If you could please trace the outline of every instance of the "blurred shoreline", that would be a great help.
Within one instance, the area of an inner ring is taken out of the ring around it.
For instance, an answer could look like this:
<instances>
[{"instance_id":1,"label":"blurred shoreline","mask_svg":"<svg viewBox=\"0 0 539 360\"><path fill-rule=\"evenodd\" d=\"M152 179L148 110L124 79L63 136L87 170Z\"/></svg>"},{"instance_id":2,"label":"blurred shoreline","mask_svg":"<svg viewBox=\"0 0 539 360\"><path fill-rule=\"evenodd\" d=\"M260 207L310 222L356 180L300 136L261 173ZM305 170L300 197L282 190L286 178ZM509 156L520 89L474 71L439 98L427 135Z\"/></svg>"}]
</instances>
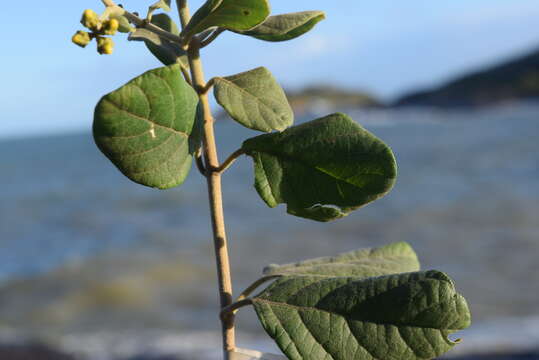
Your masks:
<instances>
[{"instance_id":1,"label":"blurred shoreline","mask_svg":"<svg viewBox=\"0 0 539 360\"><path fill-rule=\"evenodd\" d=\"M220 360L221 353L220 346L220 334L213 332L197 332L183 335L156 331L131 332L122 334L103 332L94 334L68 335L52 340L20 339L16 340L0 337L0 359L5 360L156 360ZM484 346L479 349L472 344L464 345L471 339L466 339L454 349L439 359L456 360L535 360L539 359L539 348L536 344L525 347L509 347L493 346L487 351ZM240 332L238 335L240 347L254 349L268 353L281 354L269 337L257 337Z\"/></svg>"},{"instance_id":2,"label":"blurred shoreline","mask_svg":"<svg viewBox=\"0 0 539 360\"><path fill-rule=\"evenodd\" d=\"M89 134L0 141L0 187L6 190L0 203L0 339L2 345L43 342L63 353L86 356L88 360L147 360L150 355L172 360L171 353L193 360L193 352L201 351L203 360L218 358L219 336L206 331L217 328L215 277L207 215L205 187L194 172L181 188L163 192L141 187L123 178L96 149ZM448 111L430 108L382 109L349 109L353 118L392 146L399 161L400 175L395 189L385 198L334 224L318 224L287 216L282 208L268 209L252 188L252 166L249 161L238 161L223 180L236 292L248 285L267 263L284 263L398 241L407 241L416 249L424 268L448 272L469 302L475 320L471 328L455 335L465 340L450 355L464 357L486 351L514 354L511 359L534 359L534 349L539 343L539 276L538 251L539 171L537 164L539 121L539 103L522 103L486 109ZM239 343L243 346L275 353L252 313L240 314L240 329L252 335ZM217 125L223 153L234 151L242 140L255 134L228 121Z\"/></svg>"}]
</instances>

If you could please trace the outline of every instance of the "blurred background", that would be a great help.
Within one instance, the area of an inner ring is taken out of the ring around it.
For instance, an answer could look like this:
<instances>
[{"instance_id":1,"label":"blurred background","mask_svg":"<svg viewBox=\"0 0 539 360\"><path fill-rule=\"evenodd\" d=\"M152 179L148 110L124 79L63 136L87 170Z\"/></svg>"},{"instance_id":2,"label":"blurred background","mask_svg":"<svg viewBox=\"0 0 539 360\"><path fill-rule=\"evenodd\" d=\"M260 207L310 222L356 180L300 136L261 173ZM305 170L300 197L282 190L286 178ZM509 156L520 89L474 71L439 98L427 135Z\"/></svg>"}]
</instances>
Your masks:
<instances>
[{"instance_id":1,"label":"blurred background","mask_svg":"<svg viewBox=\"0 0 539 360\"><path fill-rule=\"evenodd\" d=\"M299 123L336 111L346 112L394 148L401 173L393 191L386 197L335 223L321 224L288 216L283 207L268 209L253 189L252 165L247 157L240 160L224 176L225 207L236 292L244 289L268 263L282 263L407 240L416 249L424 269L438 268L454 278L460 292L467 298L474 318L473 326L457 335L465 340L450 355L465 359L484 359L476 354L491 354L489 359L539 359L539 250L539 111L539 4L536 0L372 1L346 2L273 0L273 14L306 10L324 10L328 16L313 31L293 41L273 44L226 32L203 52L207 77L233 74L263 65L269 68L287 91ZM6 2L3 6L1 65L0 120L0 359L11 360L30 353L35 359L141 360L146 359L211 359L219 357L218 298L205 183L195 169L182 187L167 192L144 188L127 180L99 152L90 136L93 108L100 97L150 68L161 66L140 42L129 42L121 35L115 37L116 47L113 56L99 56L92 46L82 50L70 42L84 8L104 9L98 0L72 2ZM278 352L266 337L250 309L239 314L239 345ZM221 117L216 128L222 158L237 149L242 140L257 134ZM144 14L150 2L139 0L125 0L125 8ZM203 1L190 1L193 11Z\"/></svg>"}]
</instances>

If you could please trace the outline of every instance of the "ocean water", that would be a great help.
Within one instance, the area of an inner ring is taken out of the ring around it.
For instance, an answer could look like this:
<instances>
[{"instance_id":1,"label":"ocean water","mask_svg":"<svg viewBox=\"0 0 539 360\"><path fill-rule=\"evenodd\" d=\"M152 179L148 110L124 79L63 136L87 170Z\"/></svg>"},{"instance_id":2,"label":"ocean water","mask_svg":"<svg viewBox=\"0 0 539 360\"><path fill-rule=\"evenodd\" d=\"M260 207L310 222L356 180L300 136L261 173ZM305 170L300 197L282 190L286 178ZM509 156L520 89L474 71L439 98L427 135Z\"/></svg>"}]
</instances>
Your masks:
<instances>
[{"instance_id":1,"label":"ocean water","mask_svg":"<svg viewBox=\"0 0 539 360\"><path fill-rule=\"evenodd\" d=\"M95 359L109 359L112 354L169 349L204 353L208 360L218 347L216 281L205 183L194 167L184 186L167 192L142 187L124 178L98 151L89 134L0 140L0 338L38 337L90 355ZM455 279L459 291L467 298L475 321L471 328L457 335L465 339L460 351L474 351L483 347L522 348L539 344L539 109L539 104L527 103L482 110L460 110L444 111L433 109L378 110L349 110L355 119L393 148L399 164L399 179L391 194L337 222L321 224L286 215L284 207L268 209L254 189L251 159L242 157L224 176L223 189L235 289L239 291L256 278L267 263L283 263L399 241L412 243L425 269L441 269ZM234 151L244 139L257 134L225 120L215 126L222 157ZM272 350L251 310L239 316L240 336L247 344Z\"/></svg>"}]
</instances>

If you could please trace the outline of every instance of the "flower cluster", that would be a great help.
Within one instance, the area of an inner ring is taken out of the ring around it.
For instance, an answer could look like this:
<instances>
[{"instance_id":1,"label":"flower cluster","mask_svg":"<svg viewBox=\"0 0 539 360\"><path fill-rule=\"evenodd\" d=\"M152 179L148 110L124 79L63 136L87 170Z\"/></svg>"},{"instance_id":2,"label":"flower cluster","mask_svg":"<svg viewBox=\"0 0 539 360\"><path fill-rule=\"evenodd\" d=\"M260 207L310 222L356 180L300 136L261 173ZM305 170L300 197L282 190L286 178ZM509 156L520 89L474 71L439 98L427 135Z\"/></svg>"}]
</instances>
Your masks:
<instances>
[{"instance_id":1,"label":"flower cluster","mask_svg":"<svg viewBox=\"0 0 539 360\"><path fill-rule=\"evenodd\" d=\"M112 54L114 45L112 38L103 36L106 35L115 35L120 26L118 19L114 18L103 20L92 10L88 9L83 12L81 20L81 24L90 30L90 32L80 30L75 33L72 38L73 43L84 48L95 38L97 43L97 50L99 54Z\"/></svg>"}]
</instances>

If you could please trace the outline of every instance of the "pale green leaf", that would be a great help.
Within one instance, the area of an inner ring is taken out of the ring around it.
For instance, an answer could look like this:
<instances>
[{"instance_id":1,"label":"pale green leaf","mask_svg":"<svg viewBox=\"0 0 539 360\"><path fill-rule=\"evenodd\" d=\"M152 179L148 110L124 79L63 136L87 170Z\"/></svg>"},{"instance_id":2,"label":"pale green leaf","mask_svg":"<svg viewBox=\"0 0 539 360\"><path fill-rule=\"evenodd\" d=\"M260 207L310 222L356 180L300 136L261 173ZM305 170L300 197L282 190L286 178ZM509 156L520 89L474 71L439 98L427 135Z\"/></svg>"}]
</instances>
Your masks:
<instances>
[{"instance_id":1,"label":"pale green leaf","mask_svg":"<svg viewBox=\"0 0 539 360\"><path fill-rule=\"evenodd\" d=\"M432 359L450 350L457 343L447 338L450 334L469 326L471 317L465 299L455 291L453 282L444 274L434 271L392 275L365 279L349 277L328 278L316 276L286 277L277 280L253 300L253 305L264 328L290 360L321 359L344 360L378 360L382 359L409 360Z\"/></svg>"},{"instance_id":2,"label":"pale green leaf","mask_svg":"<svg viewBox=\"0 0 539 360\"><path fill-rule=\"evenodd\" d=\"M147 47L157 59L161 61L165 65L171 65L176 63L180 63L188 69L189 65L187 54L178 43L173 42L161 37L154 33L144 28L138 28L129 35L129 40L144 41ZM157 14L152 17L152 23L164 30L173 34L178 35L179 31L174 21L166 14Z\"/></svg>"},{"instance_id":3,"label":"pale green leaf","mask_svg":"<svg viewBox=\"0 0 539 360\"><path fill-rule=\"evenodd\" d=\"M323 257L285 265L271 265L264 269L264 275L317 275L331 277L346 276L360 278L365 278L393 274L418 271L421 268L416 254L410 245L405 242L398 242L377 248L370 248L362 249L345 253L331 257Z\"/></svg>"},{"instance_id":4,"label":"pale green leaf","mask_svg":"<svg viewBox=\"0 0 539 360\"><path fill-rule=\"evenodd\" d=\"M238 33L256 38L262 40L275 42L291 40L302 35L310 30L319 22L325 18L324 12L320 11L303 11L305 12L300 12L270 16L260 25L251 30L240 32Z\"/></svg>"},{"instance_id":5,"label":"pale green leaf","mask_svg":"<svg viewBox=\"0 0 539 360\"><path fill-rule=\"evenodd\" d=\"M214 79L214 94L217 101L220 105L224 107L228 114L235 120L246 127L256 130L268 132L275 130L281 131L293 124L294 119L294 115L283 90L276 81L270 72L265 67L260 67L255 69L235 75L226 77L218 77Z\"/></svg>"},{"instance_id":6,"label":"pale green leaf","mask_svg":"<svg viewBox=\"0 0 539 360\"><path fill-rule=\"evenodd\" d=\"M346 115L338 113L287 129L283 132L262 135L246 140L241 148L253 158L255 166L255 186L259 194L270 208L286 202L288 213L298 216L320 221L329 221L345 216L351 211L383 196L390 191L396 180L397 172L394 156L390 148L379 139L361 127Z\"/></svg>"},{"instance_id":7,"label":"pale green leaf","mask_svg":"<svg viewBox=\"0 0 539 360\"><path fill-rule=\"evenodd\" d=\"M212 27L220 27L229 30L240 31L249 30L262 23L269 15L270 11L268 0L208 0L201 8L197 10L184 30L181 35L184 39L189 39L194 35Z\"/></svg>"},{"instance_id":8,"label":"pale green leaf","mask_svg":"<svg viewBox=\"0 0 539 360\"><path fill-rule=\"evenodd\" d=\"M182 78L179 65L174 65L151 70L132 80L118 89L104 96L96 106L94 118L93 131L96 143L101 150L126 177L143 185L164 189L180 185L190 171L193 153L199 146L199 137L196 123L198 98L195 92Z\"/></svg>"}]
</instances>

